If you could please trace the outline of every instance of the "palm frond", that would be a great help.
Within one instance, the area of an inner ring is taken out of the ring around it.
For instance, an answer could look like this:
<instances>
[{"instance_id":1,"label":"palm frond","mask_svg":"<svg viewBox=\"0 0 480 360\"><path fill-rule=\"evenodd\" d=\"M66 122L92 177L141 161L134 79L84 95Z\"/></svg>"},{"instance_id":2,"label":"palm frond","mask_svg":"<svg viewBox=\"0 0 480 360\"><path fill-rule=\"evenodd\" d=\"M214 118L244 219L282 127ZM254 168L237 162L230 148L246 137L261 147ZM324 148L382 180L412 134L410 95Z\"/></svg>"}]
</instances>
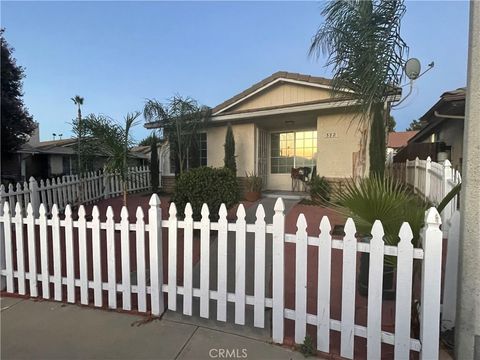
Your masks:
<instances>
[{"instance_id":1,"label":"palm frond","mask_svg":"<svg viewBox=\"0 0 480 360\"><path fill-rule=\"evenodd\" d=\"M333 94L338 97L344 89L349 89L354 91L361 107L362 120L368 120L370 116L370 109L373 104L382 103L401 81L402 70L408 50L407 46L400 33L400 26L401 20L406 10L403 0L335 0L327 3L321 13L325 20L313 37L309 51L310 56L318 57L322 55L327 55L326 67L331 67L333 72L332 87Z\"/></svg>"}]
</instances>

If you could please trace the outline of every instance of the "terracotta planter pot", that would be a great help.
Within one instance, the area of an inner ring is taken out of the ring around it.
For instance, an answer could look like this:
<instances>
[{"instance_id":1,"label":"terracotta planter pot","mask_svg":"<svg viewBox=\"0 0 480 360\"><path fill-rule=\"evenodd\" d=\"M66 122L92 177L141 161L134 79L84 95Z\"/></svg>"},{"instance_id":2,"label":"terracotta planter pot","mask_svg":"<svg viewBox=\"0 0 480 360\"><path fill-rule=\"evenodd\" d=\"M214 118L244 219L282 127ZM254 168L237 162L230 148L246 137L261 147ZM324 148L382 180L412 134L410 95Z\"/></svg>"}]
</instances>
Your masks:
<instances>
[{"instance_id":1,"label":"terracotta planter pot","mask_svg":"<svg viewBox=\"0 0 480 360\"><path fill-rule=\"evenodd\" d=\"M261 192L255 192L247 191L249 192L245 192L245 200L252 202L256 201L261 198Z\"/></svg>"}]
</instances>

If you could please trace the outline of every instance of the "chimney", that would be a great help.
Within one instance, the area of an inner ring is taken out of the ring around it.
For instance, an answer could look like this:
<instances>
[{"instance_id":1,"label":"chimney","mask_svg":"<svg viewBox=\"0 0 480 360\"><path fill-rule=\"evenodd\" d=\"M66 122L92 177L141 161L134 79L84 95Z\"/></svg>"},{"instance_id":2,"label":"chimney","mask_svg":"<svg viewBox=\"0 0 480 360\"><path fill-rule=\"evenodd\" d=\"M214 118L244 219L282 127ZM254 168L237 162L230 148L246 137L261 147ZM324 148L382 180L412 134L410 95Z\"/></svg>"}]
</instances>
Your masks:
<instances>
[{"instance_id":1,"label":"chimney","mask_svg":"<svg viewBox=\"0 0 480 360\"><path fill-rule=\"evenodd\" d=\"M39 127L39 123L37 122L35 122L35 128L31 135L29 140L28 142L31 146L35 146L39 144L40 140Z\"/></svg>"}]
</instances>

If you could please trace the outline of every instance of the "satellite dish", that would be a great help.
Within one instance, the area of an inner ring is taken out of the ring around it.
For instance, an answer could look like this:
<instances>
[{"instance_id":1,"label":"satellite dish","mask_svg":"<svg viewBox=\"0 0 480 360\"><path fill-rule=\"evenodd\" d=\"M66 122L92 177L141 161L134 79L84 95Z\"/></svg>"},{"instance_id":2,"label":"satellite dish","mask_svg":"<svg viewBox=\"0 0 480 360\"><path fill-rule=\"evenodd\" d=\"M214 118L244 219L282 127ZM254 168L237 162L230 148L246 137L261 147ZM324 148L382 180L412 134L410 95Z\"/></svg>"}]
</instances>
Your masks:
<instances>
[{"instance_id":1,"label":"satellite dish","mask_svg":"<svg viewBox=\"0 0 480 360\"><path fill-rule=\"evenodd\" d=\"M406 76L411 80L414 80L418 78L420 74L421 70L421 66L420 61L416 58L412 58L408 60L407 61L404 68Z\"/></svg>"}]
</instances>

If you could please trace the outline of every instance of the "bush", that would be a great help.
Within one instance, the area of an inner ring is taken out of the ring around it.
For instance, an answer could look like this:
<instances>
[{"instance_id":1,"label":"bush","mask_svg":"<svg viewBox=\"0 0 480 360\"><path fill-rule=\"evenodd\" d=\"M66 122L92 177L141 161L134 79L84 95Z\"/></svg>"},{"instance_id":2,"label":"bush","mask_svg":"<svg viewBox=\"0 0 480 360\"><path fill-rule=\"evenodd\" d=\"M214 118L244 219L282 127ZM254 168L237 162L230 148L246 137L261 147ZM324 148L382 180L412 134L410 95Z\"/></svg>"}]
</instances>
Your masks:
<instances>
[{"instance_id":1,"label":"bush","mask_svg":"<svg viewBox=\"0 0 480 360\"><path fill-rule=\"evenodd\" d=\"M319 203L323 203L329 201L330 199L331 187L327 180L323 177L315 176L312 177L310 184L310 195L312 200Z\"/></svg>"},{"instance_id":2,"label":"bush","mask_svg":"<svg viewBox=\"0 0 480 360\"><path fill-rule=\"evenodd\" d=\"M221 204L225 203L226 207L229 208L239 202L240 195L239 188L235 174L231 170L224 168L199 167L182 174L176 180L173 200L177 207L178 214L183 216L185 205L190 202L193 209L193 218L198 221L201 217L201 209L204 202L208 205L210 213L210 219L214 221L218 219L218 212Z\"/></svg>"}]
</instances>

